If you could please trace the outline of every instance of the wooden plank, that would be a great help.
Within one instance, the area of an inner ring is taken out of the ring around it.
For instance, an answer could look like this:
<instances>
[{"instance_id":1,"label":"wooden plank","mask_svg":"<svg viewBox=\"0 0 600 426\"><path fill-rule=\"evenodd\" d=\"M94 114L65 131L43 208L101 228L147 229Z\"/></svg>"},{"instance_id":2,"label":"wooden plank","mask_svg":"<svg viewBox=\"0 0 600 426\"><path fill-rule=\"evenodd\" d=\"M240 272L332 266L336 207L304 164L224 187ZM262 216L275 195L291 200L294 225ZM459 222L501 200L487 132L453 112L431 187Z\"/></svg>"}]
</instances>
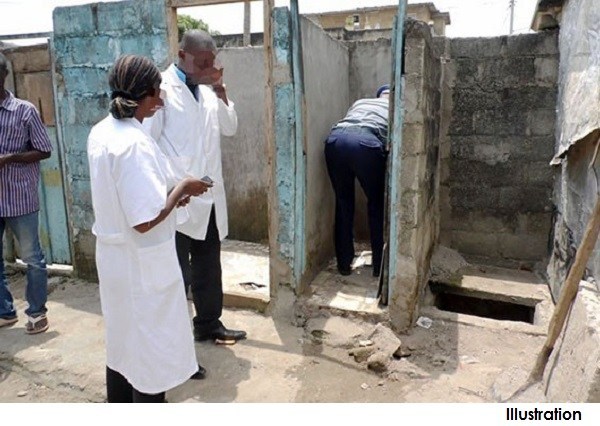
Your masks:
<instances>
[{"instance_id":1,"label":"wooden plank","mask_svg":"<svg viewBox=\"0 0 600 426\"><path fill-rule=\"evenodd\" d=\"M274 128L274 119L273 115L274 107L273 71L272 24L272 13L274 5L274 0L264 0L263 5L263 19L264 23L263 42L265 69L265 135L267 150L267 158L270 172L269 177L268 202L268 207L267 211L269 227L268 228L269 250L269 279L270 297L275 296L280 278L279 273L276 267L279 258L278 235L278 210L276 179L276 165L274 161L275 155Z\"/></svg>"},{"instance_id":2,"label":"wooden plank","mask_svg":"<svg viewBox=\"0 0 600 426\"><path fill-rule=\"evenodd\" d=\"M249 0L244 1L244 22L243 45L248 47L251 43L251 4Z\"/></svg>"},{"instance_id":3,"label":"wooden plank","mask_svg":"<svg viewBox=\"0 0 600 426\"><path fill-rule=\"evenodd\" d=\"M238 3L242 3L246 1L246 0L167 0L167 6L175 8L188 7L200 6L213 5L225 4ZM271 10L274 5L269 0L265 0L265 3L271 3ZM247 0L249 1L260 1L258 0Z\"/></svg>"},{"instance_id":4,"label":"wooden plank","mask_svg":"<svg viewBox=\"0 0 600 426\"><path fill-rule=\"evenodd\" d=\"M51 38L53 34L53 32L37 32L37 33L15 34L8 34L0 35L0 40L12 40L24 39L47 38Z\"/></svg>"},{"instance_id":5,"label":"wooden plank","mask_svg":"<svg viewBox=\"0 0 600 426\"><path fill-rule=\"evenodd\" d=\"M167 16L167 32L169 47L170 59L176 61L177 56L179 49L178 31L177 22L177 12L176 8L172 7L166 7L165 9Z\"/></svg>"},{"instance_id":6,"label":"wooden plank","mask_svg":"<svg viewBox=\"0 0 600 426\"><path fill-rule=\"evenodd\" d=\"M16 74L16 96L29 101L37 108L43 122L47 126L55 126L55 120L54 102L52 88L52 81L51 72L49 70L41 72Z\"/></svg>"},{"instance_id":7,"label":"wooden plank","mask_svg":"<svg viewBox=\"0 0 600 426\"><path fill-rule=\"evenodd\" d=\"M578 291L580 282L583 277L590 256L596 244L600 231L600 198L598 198L593 211L590 217L582 240L576 253L575 261L570 269L561 293L549 326L547 339L536 361L536 363L529 377L528 383L540 381L543 377L544 371L555 344L562 330Z\"/></svg>"}]
</instances>

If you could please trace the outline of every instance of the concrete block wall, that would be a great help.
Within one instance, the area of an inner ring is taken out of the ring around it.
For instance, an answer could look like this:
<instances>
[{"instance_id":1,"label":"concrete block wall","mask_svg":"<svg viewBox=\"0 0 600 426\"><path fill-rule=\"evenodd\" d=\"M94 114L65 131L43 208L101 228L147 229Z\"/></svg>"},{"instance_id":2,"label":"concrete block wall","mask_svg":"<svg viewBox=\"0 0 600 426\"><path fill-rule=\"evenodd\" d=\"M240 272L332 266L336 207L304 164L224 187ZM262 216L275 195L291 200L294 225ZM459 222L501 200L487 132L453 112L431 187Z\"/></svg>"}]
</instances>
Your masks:
<instances>
[{"instance_id":1,"label":"concrete block wall","mask_svg":"<svg viewBox=\"0 0 600 426\"><path fill-rule=\"evenodd\" d=\"M93 219L86 149L87 138L91 127L108 114L109 94L107 75L116 58L123 54L140 54L150 57L161 70L169 64L167 26L164 0L134 0L125 2L101 3L55 8L53 15L54 32L53 45L57 83L57 96L59 115L59 127L62 134L67 175L67 200L74 253L73 264L75 273L80 277L92 278L96 275L94 257L95 241L91 231Z\"/></svg>"},{"instance_id":2,"label":"concrete block wall","mask_svg":"<svg viewBox=\"0 0 600 426\"><path fill-rule=\"evenodd\" d=\"M228 205L229 225L229 238L247 241L267 243L268 239L268 191L269 173L264 121L265 97L265 89L264 85L265 73L264 51L262 47L228 48L220 50L218 57L224 67L224 80L227 86L228 96L234 101L238 119L238 131L233 137L221 137L223 173Z\"/></svg>"},{"instance_id":3,"label":"concrete block wall","mask_svg":"<svg viewBox=\"0 0 600 426\"><path fill-rule=\"evenodd\" d=\"M451 105L445 105L445 115L449 115L442 146L442 224L441 243L456 249L464 255L482 258L487 262L503 264L533 263L544 260L547 256L553 206L552 199L554 171L549 165L554 147L555 111L557 96L558 55L557 33L546 32L537 34L481 39L452 39L447 43L445 96L451 98Z\"/></svg>"},{"instance_id":4,"label":"concrete block wall","mask_svg":"<svg viewBox=\"0 0 600 426\"><path fill-rule=\"evenodd\" d=\"M409 328L417 318L420 297L429 277L429 262L438 238L439 228L439 179L440 173L439 150L439 136L441 100L440 84L442 71L439 53L436 49L428 25L417 21L408 21L406 29L406 68L404 92L404 119L399 182L400 200L400 209L398 213L398 253L389 255L397 255L397 283L391 283L390 316L395 327L401 330Z\"/></svg>"},{"instance_id":5,"label":"concrete block wall","mask_svg":"<svg viewBox=\"0 0 600 426\"><path fill-rule=\"evenodd\" d=\"M309 19L301 17L301 26L303 53L306 114L305 119L306 167L307 179L306 183L305 226L306 256L305 279L309 280L334 256L333 239L335 205L333 192L327 171L324 153L324 141L328 135L332 126L344 116L350 104L349 63L348 49L341 43L331 37Z\"/></svg>"}]
</instances>

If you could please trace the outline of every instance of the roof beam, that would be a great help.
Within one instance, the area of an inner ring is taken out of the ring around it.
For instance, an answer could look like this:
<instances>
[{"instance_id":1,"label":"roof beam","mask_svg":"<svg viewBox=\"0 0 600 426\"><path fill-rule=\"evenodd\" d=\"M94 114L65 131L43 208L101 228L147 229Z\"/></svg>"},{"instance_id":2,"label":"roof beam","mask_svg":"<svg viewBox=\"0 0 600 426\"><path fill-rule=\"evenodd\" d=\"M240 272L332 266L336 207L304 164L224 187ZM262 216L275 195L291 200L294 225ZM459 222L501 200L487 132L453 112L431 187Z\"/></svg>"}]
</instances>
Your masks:
<instances>
[{"instance_id":1,"label":"roof beam","mask_svg":"<svg viewBox=\"0 0 600 426\"><path fill-rule=\"evenodd\" d=\"M40 38L48 38L52 37L53 33L54 32L38 32L38 33L16 34L10 34L0 35L0 39L7 40L27 39Z\"/></svg>"},{"instance_id":2,"label":"roof beam","mask_svg":"<svg viewBox=\"0 0 600 426\"><path fill-rule=\"evenodd\" d=\"M174 8L187 7L199 6L214 5L222 4L239 3L244 3L246 0L167 0L167 5ZM249 1L260 1L258 0L247 0Z\"/></svg>"}]
</instances>

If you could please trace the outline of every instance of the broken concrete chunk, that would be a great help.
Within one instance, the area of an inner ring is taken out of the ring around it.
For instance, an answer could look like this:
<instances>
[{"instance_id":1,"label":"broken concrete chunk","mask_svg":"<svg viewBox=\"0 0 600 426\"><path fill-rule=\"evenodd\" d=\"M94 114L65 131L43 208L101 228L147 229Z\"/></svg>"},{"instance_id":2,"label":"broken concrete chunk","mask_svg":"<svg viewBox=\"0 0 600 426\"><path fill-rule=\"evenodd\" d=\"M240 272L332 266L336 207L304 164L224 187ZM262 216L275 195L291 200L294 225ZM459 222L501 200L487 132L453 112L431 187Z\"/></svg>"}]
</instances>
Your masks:
<instances>
[{"instance_id":1,"label":"broken concrete chunk","mask_svg":"<svg viewBox=\"0 0 600 426\"><path fill-rule=\"evenodd\" d=\"M28 391L21 391L19 392L18 392L17 396L19 397L23 397L28 395Z\"/></svg>"},{"instance_id":2,"label":"broken concrete chunk","mask_svg":"<svg viewBox=\"0 0 600 426\"><path fill-rule=\"evenodd\" d=\"M430 267L430 281L452 282L461 276L461 270L470 264L456 251L440 245L435 250L432 256Z\"/></svg>"},{"instance_id":3,"label":"broken concrete chunk","mask_svg":"<svg viewBox=\"0 0 600 426\"><path fill-rule=\"evenodd\" d=\"M354 348L349 351L349 355L354 357L354 359L357 363L361 363L367 361L367 360L375 351L376 350L374 346L370 346L368 347L364 347Z\"/></svg>"},{"instance_id":4,"label":"broken concrete chunk","mask_svg":"<svg viewBox=\"0 0 600 426\"><path fill-rule=\"evenodd\" d=\"M397 349L401 345L401 341L390 328L380 323L375 326L375 327L369 336L368 335L368 340L372 341L377 349L385 353L390 357Z\"/></svg>"},{"instance_id":5,"label":"broken concrete chunk","mask_svg":"<svg viewBox=\"0 0 600 426\"><path fill-rule=\"evenodd\" d=\"M313 341L317 343L322 343L326 338L328 334L326 331L322 330L312 330L310 334Z\"/></svg>"},{"instance_id":6,"label":"broken concrete chunk","mask_svg":"<svg viewBox=\"0 0 600 426\"><path fill-rule=\"evenodd\" d=\"M409 348L405 348L404 346L401 346L396 349L396 351L392 354L393 358L398 359L407 357L411 356L412 352Z\"/></svg>"},{"instance_id":7,"label":"broken concrete chunk","mask_svg":"<svg viewBox=\"0 0 600 426\"><path fill-rule=\"evenodd\" d=\"M382 373L388 370L388 366L390 362L390 357L386 354L380 351L373 353L367 360L367 365L368 369L374 371L378 373Z\"/></svg>"}]
</instances>

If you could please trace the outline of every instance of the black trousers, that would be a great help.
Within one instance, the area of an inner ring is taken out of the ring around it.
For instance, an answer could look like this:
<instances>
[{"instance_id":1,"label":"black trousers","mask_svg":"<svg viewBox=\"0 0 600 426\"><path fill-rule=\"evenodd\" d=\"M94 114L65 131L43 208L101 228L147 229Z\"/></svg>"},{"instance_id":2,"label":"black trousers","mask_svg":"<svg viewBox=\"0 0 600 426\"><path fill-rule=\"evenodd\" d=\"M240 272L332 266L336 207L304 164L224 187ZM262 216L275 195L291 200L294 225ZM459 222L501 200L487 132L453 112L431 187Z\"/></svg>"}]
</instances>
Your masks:
<instances>
[{"instance_id":1,"label":"black trousers","mask_svg":"<svg viewBox=\"0 0 600 426\"><path fill-rule=\"evenodd\" d=\"M110 403L165 403L165 391L158 394L146 394L138 391L132 387L132 386L123 375L111 369L107 365L106 370L107 402Z\"/></svg>"},{"instance_id":2,"label":"black trousers","mask_svg":"<svg viewBox=\"0 0 600 426\"><path fill-rule=\"evenodd\" d=\"M328 139L325 148L326 164L335 195L335 245L338 267L345 269L349 268L355 255L353 239L353 230L355 206L355 180L357 179L366 195L368 202L367 207L374 274L379 275L382 257L383 243L385 178L386 156L380 147L363 146L364 138L370 138L373 145L379 143L375 137L364 132L338 131L334 130Z\"/></svg>"},{"instance_id":3,"label":"black trousers","mask_svg":"<svg viewBox=\"0 0 600 426\"><path fill-rule=\"evenodd\" d=\"M223 299L222 274L220 255L221 249L221 243L216 222L215 209L213 205L210 217L205 240L197 240L178 232L176 236L176 246L179 263L182 271L186 292L190 286L196 314L193 320L195 332L202 333L212 331L220 325L220 318L222 314Z\"/></svg>"}]
</instances>

